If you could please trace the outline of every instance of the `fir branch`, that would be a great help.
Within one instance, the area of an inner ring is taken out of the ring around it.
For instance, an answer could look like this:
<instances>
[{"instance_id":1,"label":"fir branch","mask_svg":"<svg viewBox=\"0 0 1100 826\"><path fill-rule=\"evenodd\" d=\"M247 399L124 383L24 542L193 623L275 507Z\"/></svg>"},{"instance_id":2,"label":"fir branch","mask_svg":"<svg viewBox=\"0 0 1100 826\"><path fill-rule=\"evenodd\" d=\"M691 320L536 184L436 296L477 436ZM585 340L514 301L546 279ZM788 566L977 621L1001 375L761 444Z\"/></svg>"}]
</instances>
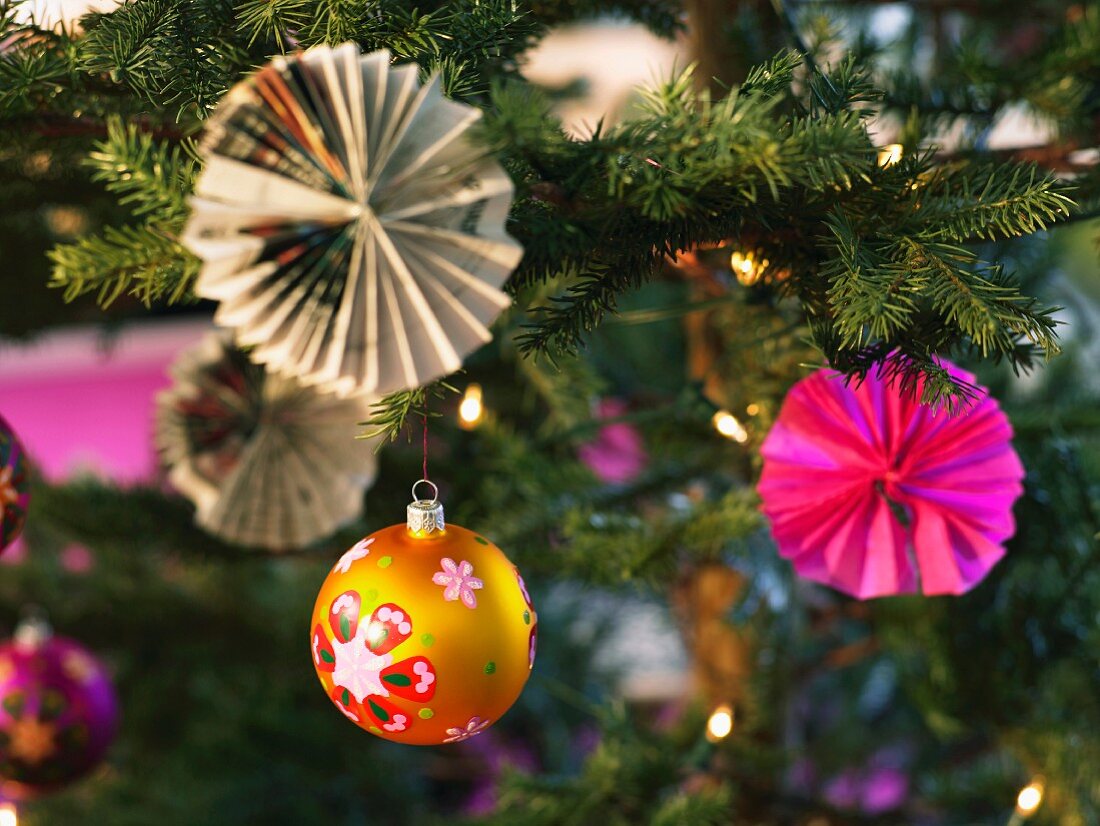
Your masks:
<instances>
[{"instance_id":1,"label":"fir branch","mask_svg":"<svg viewBox=\"0 0 1100 826\"><path fill-rule=\"evenodd\" d=\"M525 326L525 331L516 338L522 351L534 355L546 355L552 359L557 355L572 355L582 347L585 335L595 329L607 314L615 310L619 296L625 291L641 284L656 268L659 258L656 254L639 255L630 261L619 258L612 262L590 261L587 271L576 277L565 293L551 299L549 303L531 311L534 322Z\"/></svg>"},{"instance_id":2,"label":"fir branch","mask_svg":"<svg viewBox=\"0 0 1100 826\"><path fill-rule=\"evenodd\" d=\"M6 118L35 111L44 101L52 90L56 95L57 85L67 79L71 69L63 46L63 39L50 33L42 32L32 25L24 25L16 22L13 8L4 10L4 15L0 20L0 41L8 45L0 51L0 116Z\"/></svg>"},{"instance_id":3,"label":"fir branch","mask_svg":"<svg viewBox=\"0 0 1100 826\"><path fill-rule=\"evenodd\" d=\"M214 106L238 74L260 55L251 54L233 38L235 23L233 4L228 0L135 0L107 13L89 15L86 19L86 33L77 43L75 68L87 74L109 78L112 83L123 85L141 97L161 105L176 104L179 115L192 110L200 119Z\"/></svg>"},{"instance_id":4,"label":"fir branch","mask_svg":"<svg viewBox=\"0 0 1100 826\"><path fill-rule=\"evenodd\" d=\"M294 34L307 26L313 16L311 0L245 0L238 4L236 13L238 30L248 36L249 45L259 43L272 43L282 52L286 51Z\"/></svg>"},{"instance_id":5,"label":"fir branch","mask_svg":"<svg viewBox=\"0 0 1100 826\"><path fill-rule=\"evenodd\" d=\"M435 20L439 30L436 47L439 57L467 65L477 75L479 91L488 91L491 79L499 79L515 71L521 55L533 45L547 30L546 24L522 6L510 0L460 0L446 5Z\"/></svg>"},{"instance_id":6,"label":"fir branch","mask_svg":"<svg viewBox=\"0 0 1100 826\"><path fill-rule=\"evenodd\" d=\"M135 124L125 124L118 117L107 120L107 137L96 144L85 164L93 169L92 180L104 182L107 190L120 195L119 204L130 206L132 213L166 229L179 230L188 212L186 197L193 187L199 164L191 141L175 145L158 142L148 133L141 131Z\"/></svg>"},{"instance_id":7,"label":"fir branch","mask_svg":"<svg viewBox=\"0 0 1100 826\"><path fill-rule=\"evenodd\" d=\"M199 270L199 260L171 237L151 226L108 227L102 235L88 235L74 243L57 245L48 254L54 266L50 286L62 289L66 302L94 291L100 305L106 307L126 293L139 297L147 306L161 299L173 304L185 297Z\"/></svg>"},{"instance_id":8,"label":"fir branch","mask_svg":"<svg viewBox=\"0 0 1100 826\"><path fill-rule=\"evenodd\" d=\"M978 161L973 163L957 163L938 166L922 176L915 198L913 222L916 227L931 230L936 238L959 242L981 238L992 240L1014 237L1037 232L1069 216L1074 203L1066 194L1067 187L1032 164L998 164Z\"/></svg>"},{"instance_id":9,"label":"fir branch","mask_svg":"<svg viewBox=\"0 0 1100 826\"><path fill-rule=\"evenodd\" d=\"M526 4L536 18L551 26L591 18L614 16L637 21L659 35L670 37L684 30L684 18L682 6L673 0L530 0Z\"/></svg>"},{"instance_id":10,"label":"fir branch","mask_svg":"<svg viewBox=\"0 0 1100 826\"><path fill-rule=\"evenodd\" d=\"M1097 111L1094 80L1100 67L1100 10L1086 5L1080 14L1064 14L1062 26L1034 45L1025 60L1017 54L1010 60L983 38L964 38L958 48L946 55L932 79L924 81L908 68L886 73L882 81L886 92L885 100L887 108L907 115L918 111L931 129L946 131L958 120L984 128L1008 105L1022 102L1063 134L1076 132L1089 133L1092 115Z\"/></svg>"},{"instance_id":11,"label":"fir branch","mask_svg":"<svg viewBox=\"0 0 1100 826\"><path fill-rule=\"evenodd\" d=\"M786 98L765 96L770 89L785 95L793 62L787 55L754 75L754 88L716 103L694 91L690 70L645 93L643 115L585 141L567 141L543 116L544 101L536 96L520 96L506 87L496 89L485 129L495 145L520 148L512 159L519 169L535 154L539 155L538 177L552 177L563 194L559 214L566 227L547 222L546 247L541 236L521 235L528 253L515 280L524 284L565 274L567 292L536 309L537 315L520 342L525 351L540 353L567 352L579 347L585 335L616 307L618 296L649 279L665 256L700 244L721 242L733 228L765 204L780 204L790 192L805 189L834 193L866 179L873 152L859 116L850 112L816 117L787 117L777 111ZM539 211L530 209L531 227L542 228Z\"/></svg>"},{"instance_id":12,"label":"fir branch","mask_svg":"<svg viewBox=\"0 0 1100 826\"><path fill-rule=\"evenodd\" d=\"M415 389L396 391L385 396L371 405L371 417L359 424L370 429L356 438L365 439L378 439L377 450L386 443L395 441L405 429L409 416L418 413L432 417L439 417L439 413L430 409L431 401L445 398L448 393L458 394L458 389L445 381L440 380Z\"/></svg>"},{"instance_id":13,"label":"fir branch","mask_svg":"<svg viewBox=\"0 0 1100 826\"><path fill-rule=\"evenodd\" d=\"M1059 352L1053 308L1044 307L1021 293L1018 285L998 267L981 264L973 250L906 235L881 239L861 238L848 219L836 213L827 221L833 237L833 257L824 263L821 273L828 283L827 311L813 321L814 338L834 367L853 376L864 376L871 365L853 354L861 352L874 363L896 352L898 362L891 367L899 376L903 387L911 388L922 375L926 380L923 392L925 401L949 402L948 396L966 397L966 389L953 384L947 374L935 368L932 354L956 347L974 347L984 357L1009 358L1015 366L1029 366L1031 358L1020 342L1027 342L1047 358Z\"/></svg>"},{"instance_id":14,"label":"fir branch","mask_svg":"<svg viewBox=\"0 0 1100 826\"><path fill-rule=\"evenodd\" d=\"M525 358L516 354L515 364L520 377L547 409L545 432L559 433L593 422L593 403L604 391L606 383L589 360L578 358L561 358L554 361Z\"/></svg>"},{"instance_id":15,"label":"fir branch","mask_svg":"<svg viewBox=\"0 0 1100 826\"><path fill-rule=\"evenodd\" d=\"M659 516L650 513L645 520L633 514L582 507L569 510L562 521L564 545L559 563L565 568L583 568L591 581L606 584L643 581L656 584L668 579L684 561L701 562L719 559L726 553L743 552L745 540L760 528L760 519L755 492L745 488L736 488L719 500L702 502L684 511L668 511Z\"/></svg>"},{"instance_id":16,"label":"fir branch","mask_svg":"<svg viewBox=\"0 0 1100 826\"><path fill-rule=\"evenodd\" d=\"M729 823L734 795L730 784L721 783L699 792L680 791L670 794L653 813L650 822L651 826L678 826L689 823L698 826L724 826Z\"/></svg>"},{"instance_id":17,"label":"fir branch","mask_svg":"<svg viewBox=\"0 0 1100 826\"><path fill-rule=\"evenodd\" d=\"M898 262L919 277L927 273L929 286L928 295L933 306L948 324L954 324L980 351L983 357L1011 354L1018 340L1023 338L1033 343L1050 357L1060 351L1054 331L1057 324L1053 317L1056 308L1039 308L1036 301L1021 294L1017 285L995 266L975 271L965 266L974 260L973 254L960 248L934 242L922 243L914 239L901 239L897 247Z\"/></svg>"},{"instance_id":18,"label":"fir branch","mask_svg":"<svg viewBox=\"0 0 1100 826\"><path fill-rule=\"evenodd\" d=\"M802 63L802 56L794 50L785 50L768 60L750 68L738 91L741 96L760 96L764 98L771 98L785 93L794 82L796 70Z\"/></svg>"}]
</instances>

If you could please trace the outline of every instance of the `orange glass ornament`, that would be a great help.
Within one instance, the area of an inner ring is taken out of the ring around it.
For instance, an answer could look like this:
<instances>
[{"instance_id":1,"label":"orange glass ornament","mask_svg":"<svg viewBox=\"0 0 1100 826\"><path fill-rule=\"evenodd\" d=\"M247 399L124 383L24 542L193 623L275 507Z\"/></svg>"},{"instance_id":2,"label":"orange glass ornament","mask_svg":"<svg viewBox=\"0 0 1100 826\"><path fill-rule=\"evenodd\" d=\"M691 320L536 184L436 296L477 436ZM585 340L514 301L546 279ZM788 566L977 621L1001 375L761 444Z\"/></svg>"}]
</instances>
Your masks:
<instances>
[{"instance_id":1,"label":"orange glass ornament","mask_svg":"<svg viewBox=\"0 0 1100 826\"><path fill-rule=\"evenodd\" d=\"M322 584L313 613L311 645L313 662L325 692L341 712L360 727L387 740L417 745L433 745L460 741L476 735L497 721L519 697L534 663L538 621L520 573L500 549L481 536L460 526L446 525L438 499L415 499L409 506L407 523L383 528L360 541L343 555Z\"/></svg>"}]
</instances>

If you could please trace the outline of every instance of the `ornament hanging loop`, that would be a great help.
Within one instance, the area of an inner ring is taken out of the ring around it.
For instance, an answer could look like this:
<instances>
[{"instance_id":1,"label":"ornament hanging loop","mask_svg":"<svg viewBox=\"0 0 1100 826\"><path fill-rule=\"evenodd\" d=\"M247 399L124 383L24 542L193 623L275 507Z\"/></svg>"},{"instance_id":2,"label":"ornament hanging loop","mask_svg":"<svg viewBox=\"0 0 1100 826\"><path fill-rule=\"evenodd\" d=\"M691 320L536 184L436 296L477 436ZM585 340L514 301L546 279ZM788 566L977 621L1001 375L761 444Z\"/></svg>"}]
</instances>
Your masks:
<instances>
[{"instance_id":1,"label":"ornament hanging loop","mask_svg":"<svg viewBox=\"0 0 1100 826\"><path fill-rule=\"evenodd\" d=\"M407 529L411 536L418 537L423 537L438 533L442 534L445 530L445 524L443 507L438 498L438 487L428 479L419 479L413 486L411 491L413 500L407 507ZM430 486L432 493L432 499L422 499L417 497L417 488L423 484Z\"/></svg>"},{"instance_id":2,"label":"ornament hanging loop","mask_svg":"<svg viewBox=\"0 0 1100 826\"><path fill-rule=\"evenodd\" d=\"M433 504L438 502L438 489L437 485L426 478L422 478L413 484L411 491L412 498L414 502L429 502ZM424 483L432 488L432 496L430 500L426 500L416 495L417 487Z\"/></svg>"}]
</instances>

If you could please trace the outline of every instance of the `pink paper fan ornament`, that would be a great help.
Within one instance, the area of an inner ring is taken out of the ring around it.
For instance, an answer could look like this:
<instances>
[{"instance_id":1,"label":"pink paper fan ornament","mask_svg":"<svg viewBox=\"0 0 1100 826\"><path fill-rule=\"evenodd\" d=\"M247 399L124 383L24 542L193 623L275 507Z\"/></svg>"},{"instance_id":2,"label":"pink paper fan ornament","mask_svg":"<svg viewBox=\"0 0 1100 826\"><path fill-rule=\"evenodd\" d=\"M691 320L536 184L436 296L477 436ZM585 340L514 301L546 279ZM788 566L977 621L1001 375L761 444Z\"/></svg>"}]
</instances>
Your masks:
<instances>
[{"instance_id":1,"label":"pink paper fan ornament","mask_svg":"<svg viewBox=\"0 0 1100 826\"><path fill-rule=\"evenodd\" d=\"M1006 416L985 388L977 387L974 400L957 414L919 404L920 385L915 395L901 393L896 381L869 376L862 384L847 386L835 372L824 369L796 383L787 396L777 420L762 447L764 466L758 489L781 556L791 560L798 574L863 599L922 590L927 595L964 593L980 582L1004 553L1003 543L1015 532L1012 504L1022 491L1023 467L1010 442L1012 431ZM974 376L947 362L940 363L955 377L974 385Z\"/></svg>"}]
</instances>

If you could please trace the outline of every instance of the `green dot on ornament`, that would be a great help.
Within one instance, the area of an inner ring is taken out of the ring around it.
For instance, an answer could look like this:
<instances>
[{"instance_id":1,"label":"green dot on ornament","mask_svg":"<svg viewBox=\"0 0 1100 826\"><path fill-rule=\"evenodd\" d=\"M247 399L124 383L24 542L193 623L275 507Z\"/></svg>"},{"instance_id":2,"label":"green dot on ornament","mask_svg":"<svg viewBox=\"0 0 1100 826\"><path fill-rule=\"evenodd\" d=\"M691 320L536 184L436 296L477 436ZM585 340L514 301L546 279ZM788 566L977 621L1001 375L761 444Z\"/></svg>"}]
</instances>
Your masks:
<instances>
[{"instance_id":1,"label":"green dot on ornament","mask_svg":"<svg viewBox=\"0 0 1100 826\"><path fill-rule=\"evenodd\" d=\"M373 733L379 735L383 734L382 730L376 726L371 725L368 730Z\"/></svg>"},{"instance_id":2,"label":"green dot on ornament","mask_svg":"<svg viewBox=\"0 0 1100 826\"><path fill-rule=\"evenodd\" d=\"M475 541L483 545L488 545L489 543L487 540L480 536L475 536Z\"/></svg>"},{"instance_id":3,"label":"green dot on ornament","mask_svg":"<svg viewBox=\"0 0 1100 826\"><path fill-rule=\"evenodd\" d=\"M393 560L392 556L387 556L380 557L377 563L378 567L383 568L383 569L387 568L392 564Z\"/></svg>"},{"instance_id":4,"label":"green dot on ornament","mask_svg":"<svg viewBox=\"0 0 1100 826\"><path fill-rule=\"evenodd\" d=\"M526 609L523 614L523 619L525 624L528 625L530 624L530 612Z\"/></svg>"},{"instance_id":5,"label":"green dot on ornament","mask_svg":"<svg viewBox=\"0 0 1100 826\"><path fill-rule=\"evenodd\" d=\"M429 633L424 633L426 634L421 635L421 643L426 647L431 647L434 643L435 639L433 635Z\"/></svg>"},{"instance_id":6,"label":"green dot on ornament","mask_svg":"<svg viewBox=\"0 0 1100 826\"><path fill-rule=\"evenodd\" d=\"M494 674L496 670L496 666L494 661L488 661L484 667L484 673L488 675Z\"/></svg>"},{"instance_id":7,"label":"green dot on ornament","mask_svg":"<svg viewBox=\"0 0 1100 826\"><path fill-rule=\"evenodd\" d=\"M426 720L432 718L434 715L434 711L430 708L423 708L419 710L418 715L420 718Z\"/></svg>"},{"instance_id":8,"label":"green dot on ornament","mask_svg":"<svg viewBox=\"0 0 1100 826\"><path fill-rule=\"evenodd\" d=\"M377 600L378 594L378 590L373 588L363 593L363 603L372 603Z\"/></svg>"}]
</instances>

